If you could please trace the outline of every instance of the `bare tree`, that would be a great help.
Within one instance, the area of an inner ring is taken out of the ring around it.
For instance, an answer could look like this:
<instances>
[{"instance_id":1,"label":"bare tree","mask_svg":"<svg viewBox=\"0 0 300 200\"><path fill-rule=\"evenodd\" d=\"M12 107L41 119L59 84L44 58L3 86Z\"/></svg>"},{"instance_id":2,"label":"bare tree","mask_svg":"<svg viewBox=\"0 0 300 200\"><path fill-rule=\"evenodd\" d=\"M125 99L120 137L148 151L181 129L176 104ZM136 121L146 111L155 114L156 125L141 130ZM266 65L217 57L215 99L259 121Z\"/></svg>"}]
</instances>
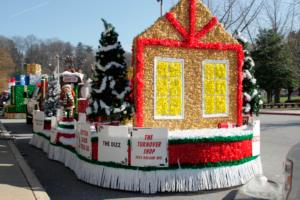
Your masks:
<instances>
[{"instance_id":1,"label":"bare tree","mask_svg":"<svg viewBox=\"0 0 300 200\"><path fill-rule=\"evenodd\" d=\"M204 3L212 10L213 14L217 16L219 20L224 26L224 28L233 33L238 31L239 32L246 31L250 38L250 39L254 37L253 32L249 31L250 27L255 20L255 19L259 17L261 13L263 8L263 4L264 0L251 0L247 1L243 0L225 0L221 3L217 0L203 0Z\"/></svg>"},{"instance_id":2,"label":"bare tree","mask_svg":"<svg viewBox=\"0 0 300 200\"><path fill-rule=\"evenodd\" d=\"M269 24L273 30L283 35L287 35L287 34L295 29L297 24L295 19L300 16L299 9L300 1L298 0L291 0L287 1L277 0L270 0L265 2L264 3L265 17L262 19L266 19L265 22Z\"/></svg>"}]
</instances>

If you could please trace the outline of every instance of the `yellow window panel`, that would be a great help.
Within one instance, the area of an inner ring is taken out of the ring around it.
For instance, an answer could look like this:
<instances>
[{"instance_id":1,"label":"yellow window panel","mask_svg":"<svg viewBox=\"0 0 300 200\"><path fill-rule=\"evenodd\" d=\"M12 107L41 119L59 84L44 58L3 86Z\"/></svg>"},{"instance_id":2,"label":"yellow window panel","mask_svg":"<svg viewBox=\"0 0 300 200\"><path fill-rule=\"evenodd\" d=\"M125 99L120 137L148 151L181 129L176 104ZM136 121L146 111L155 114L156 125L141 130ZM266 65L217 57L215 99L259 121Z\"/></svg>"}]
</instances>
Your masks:
<instances>
[{"instance_id":1,"label":"yellow window panel","mask_svg":"<svg viewBox=\"0 0 300 200\"><path fill-rule=\"evenodd\" d=\"M177 62L172 62L174 63L170 63L169 68L169 73L171 77L176 77L181 78L182 70L181 72L182 68L181 70L181 64Z\"/></svg>"},{"instance_id":2,"label":"yellow window panel","mask_svg":"<svg viewBox=\"0 0 300 200\"><path fill-rule=\"evenodd\" d=\"M215 102L214 98L215 100L214 96L206 96L205 99L205 109L204 107L205 111L205 114L214 114L215 110Z\"/></svg>"},{"instance_id":3,"label":"yellow window panel","mask_svg":"<svg viewBox=\"0 0 300 200\"><path fill-rule=\"evenodd\" d=\"M205 72L205 80L213 80L214 78L215 69L214 64L205 64L204 68Z\"/></svg>"},{"instance_id":4,"label":"yellow window panel","mask_svg":"<svg viewBox=\"0 0 300 200\"><path fill-rule=\"evenodd\" d=\"M168 104L168 99L166 98L157 98L156 105L156 111L157 115L166 115L168 112L168 108L169 106L168 107L169 102Z\"/></svg>"},{"instance_id":5,"label":"yellow window panel","mask_svg":"<svg viewBox=\"0 0 300 200\"><path fill-rule=\"evenodd\" d=\"M170 98L170 110L169 114L172 115L181 115L182 99L180 98Z\"/></svg>"},{"instance_id":6,"label":"yellow window panel","mask_svg":"<svg viewBox=\"0 0 300 200\"><path fill-rule=\"evenodd\" d=\"M182 83L180 79L171 79L170 82L169 86L170 90L170 96L181 96L182 87Z\"/></svg>"},{"instance_id":7,"label":"yellow window panel","mask_svg":"<svg viewBox=\"0 0 300 200\"><path fill-rule=\"evenodd\" d=\"M173 97L181 97L181 88L171 87L170 88L170 96Z\"/></svg>"},{"instance_id":8,"label":"yellow window panel","mask_svg":"<svg viewBox=\"0 0 300 200\"><path fill-rule=\"evenodd\" d=\"M170 106L179 107L181 107L182 101L182 99L180 98L170 98Z\"/></svg>"},{"instance_id":9,"label":"yellow window panel","mask_svg":"<svg viewBox=\"0 0 300 200\"><path fill-rule=\"evenodd\" d=\"M182 74L183 72L182 67L182 63L175 59L171 59L169 60L157 61L156 66L156 105L155 112L157 116L166 117L170 116L174 117L182 115L182 94L183 90L182 81Z\"/></svg>"},{"instance_id":10,"label":"yellow window panel","mask_svg":"<svg viewBox=\"0 0 300 200\"><path fill-rule=\"evenodd\" d=\"M216 96L216 112L219 113L226 113L226 97L224 96Z\"/></svg>"},{"instance_id":11,"label":"yellow window panel","mask_svg":"<svg viewBox=\"0 0 300 200\"><path fill-rule=\"evenodd\" d=\"M221 63L217 63L219 64L216 64L216 78L219 79L226 79L226 65Z\"/></svg>"},{"instance_id":12,"label":"yellow window panel","mask_svg":"<svg viewBox=\"0 0 300 200\"><path fill-rule=\"evenodd\" d=\"M158 61L157 68L157 76L160 77L167 77L169 75L168 64L167 62L160 61L159 63Z\"/></svg>"},{"instance_id":13,"label":"yellow window panel","mask_svg":"<svg viewBox=\"0 0 300 200\"><path fill-rule=\"evenodd\" d=\"M160 96L167 96L169 94L168 85L168 81L164 79L158 79L156 82L156 90L157 94L155 95Z\"/></svg>"},{"instance_id":14,"label":"yellow window panel","mask_svg":"<svg viewBox=\"0 0 300 200\"><path fill-rule=\"evenodd\" d=\"M169 112L169 116L176 116L181 115L181 107L175 107L171 106Z\"/></svg>"},{"instance_id":15,"label":"yellow window panel","mask_svg":"<svg viewBox=\"0 0 300 200\"><path fill-rule=\"evenodd\" d=\"M205 95L214 95L215 93L215 81L211 80L205 80L205 87L204 85L205 89Z\"/></svg>"},{"instance_id":16,"label":"yellow window panel","mask_svg":"<svg viewBox=\"0 0 300 200\"><path fill-rule=\"evenodd\" d=\"M226 95L226 81L224 80L217 80L216 82L216 86L215 84L216 88L215 93L219 95Z\"/></svg>"}]
</instances>

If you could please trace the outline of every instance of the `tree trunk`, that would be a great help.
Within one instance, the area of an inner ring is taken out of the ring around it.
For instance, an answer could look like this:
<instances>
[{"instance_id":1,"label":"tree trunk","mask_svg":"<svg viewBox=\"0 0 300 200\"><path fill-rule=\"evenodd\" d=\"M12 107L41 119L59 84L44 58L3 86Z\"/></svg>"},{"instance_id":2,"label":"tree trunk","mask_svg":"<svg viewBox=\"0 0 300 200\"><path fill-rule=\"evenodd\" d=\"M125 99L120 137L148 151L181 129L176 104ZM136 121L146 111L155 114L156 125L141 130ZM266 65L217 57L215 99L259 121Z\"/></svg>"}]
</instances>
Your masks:
<instances>
[{"instance_id":1,"label":"tree trunk","mask_svg":"<svg viewBox=\"0 0 300 200\"><path fill-rule=\"evenodd\" d=\"M294 90L290 88L289 90L288 88L288 97L287 101L290 102L291 100L291 96L293 91Z\"/></svg>"},{"instance_id":2,"label":"tree trunk","mask_svg":"<svg viewBox=\"0 0 300 200\"><path fill-rule=\"evenodd\" d=\"M275 89L275 103L280 103L280 89Z\"/></svg>"},{"instance_id":3,"label":"tree trunk","mask_svg":"<svg viewBox=\"0 0 300 200\"><path fill-rule=\"evenodd\" d=\"M272 101L272 91L267 91L267 103L271 103Z\"/></svg>"}]
</instances>

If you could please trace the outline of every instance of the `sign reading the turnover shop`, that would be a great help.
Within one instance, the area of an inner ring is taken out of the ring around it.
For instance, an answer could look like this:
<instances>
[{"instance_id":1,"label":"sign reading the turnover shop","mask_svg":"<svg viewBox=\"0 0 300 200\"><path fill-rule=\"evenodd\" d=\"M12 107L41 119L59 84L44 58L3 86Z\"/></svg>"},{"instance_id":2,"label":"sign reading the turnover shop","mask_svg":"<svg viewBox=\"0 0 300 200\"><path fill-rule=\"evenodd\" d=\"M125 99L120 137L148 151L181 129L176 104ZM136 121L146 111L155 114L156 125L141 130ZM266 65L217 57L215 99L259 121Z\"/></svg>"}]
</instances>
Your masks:
<instances>
[{"instance_id":1,"label":"sign reading the turnover shop","mask_svg":"<svg viewBox=\"0 0 300 200\"><path fill-rule=\"evenodd\" d=\"M91 135L90 124L88 123L81 123L79 127L80 129L79 133L78 142L79 153L83 156L87 158L91 158L92 153Z\"/></svg>"},{"instance_id":2,"label":"sign reading the turnover shop","mask_svg":"<svg viewBox=\"0 0 300 200\"><path fill-rule=\"evenodd\" d=\"M124 126L99 126L97 132L98 130L98 160L104 162L113 162L128 165L128 142L129 138L128 131L128 127Z\"/></svg>"},{"instance_id":3,"label":"sign reading the turnover shop","mask_svg":"<svg viewBox=\"0 0 300 200\"><path fill-rule=\"evenodd\" d=\"M37 132L41 132L40 133L44 130L44 112L42 112L38 110L34 110L33 113L33 131L37 133Z\"/></svg>"},{"instance_id":4,"label":"sign reading the turnover shop","mask_svg":"<svg viewBox=\"0 0 300 200\"><path fill-rule=\"evenodd\" d=\"M260 155L260 122L259 120L255 120L253 123L253 132L252 149L252 155L255 156Z\"/></svg>"},{"instance_id":5,"label":"sign reading the turnover shop","mask_svg":"<svg viewBox=\"0 0 300 200\"><path fill-rule=\"evenodd\" d=\"M131 166L138 166L142 167L146 166L167 167L168 165L168 150L167 152L168 144L168 133L167 129L163 128L133 128L131 132Z\"/></svg>"}]
</instances>

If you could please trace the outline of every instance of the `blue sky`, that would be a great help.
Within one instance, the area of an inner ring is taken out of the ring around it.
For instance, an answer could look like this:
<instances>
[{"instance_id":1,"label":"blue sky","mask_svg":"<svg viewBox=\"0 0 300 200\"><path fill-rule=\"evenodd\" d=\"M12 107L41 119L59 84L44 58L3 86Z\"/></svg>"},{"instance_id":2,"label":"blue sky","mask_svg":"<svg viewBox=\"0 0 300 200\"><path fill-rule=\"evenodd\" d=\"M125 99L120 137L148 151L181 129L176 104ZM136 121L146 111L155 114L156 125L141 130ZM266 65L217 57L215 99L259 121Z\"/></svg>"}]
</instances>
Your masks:
<instances>
[{"instance_id":1,"label":"blue sky","mask_svg":"<svg viewBox=\"0 0 300 200\"><path fill-rule=\"evenodd\" d=\"M57 38L64 41L68 41L75 45L79 42L90 45L97 49L100 34L103 30L103 26L100 19L104 18L115 26L119 35L119 39L126 51L130 51L132 40L136 35L143 31L152 24L160 15L160 7L156 0L1 0L0 7L0 34L8 37L15 36L26 36L32 34L36 35L39 39ZM177 0L165 0L164 5L164 11L168 10L179 1Z\"/></svg>"}]
</instances>

